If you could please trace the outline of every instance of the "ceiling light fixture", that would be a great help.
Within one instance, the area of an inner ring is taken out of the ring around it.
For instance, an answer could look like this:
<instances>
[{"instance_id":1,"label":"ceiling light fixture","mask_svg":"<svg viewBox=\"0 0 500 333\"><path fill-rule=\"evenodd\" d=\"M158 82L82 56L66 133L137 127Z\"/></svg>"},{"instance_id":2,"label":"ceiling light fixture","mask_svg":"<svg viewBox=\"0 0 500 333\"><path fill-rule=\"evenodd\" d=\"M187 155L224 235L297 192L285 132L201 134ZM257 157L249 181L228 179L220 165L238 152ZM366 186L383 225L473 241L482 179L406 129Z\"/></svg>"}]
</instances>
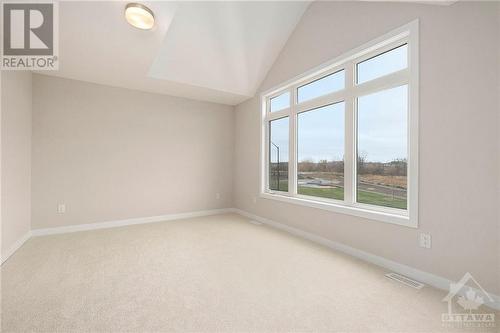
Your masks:
<instances>
[{"instance_id":1,"label":"ceiling light fixture","mask_svg":"<svg viewBox=\"0 0 500 333\"><path fill-rule=\"evenodd\" d=\"M155 19L153 12L147 7L141 4L137 3L130 3L126 5L125 12L125 17L128 23L135 27L140 29L147 30L151 29L154 25Z\"/></svg>"}]
</instances>

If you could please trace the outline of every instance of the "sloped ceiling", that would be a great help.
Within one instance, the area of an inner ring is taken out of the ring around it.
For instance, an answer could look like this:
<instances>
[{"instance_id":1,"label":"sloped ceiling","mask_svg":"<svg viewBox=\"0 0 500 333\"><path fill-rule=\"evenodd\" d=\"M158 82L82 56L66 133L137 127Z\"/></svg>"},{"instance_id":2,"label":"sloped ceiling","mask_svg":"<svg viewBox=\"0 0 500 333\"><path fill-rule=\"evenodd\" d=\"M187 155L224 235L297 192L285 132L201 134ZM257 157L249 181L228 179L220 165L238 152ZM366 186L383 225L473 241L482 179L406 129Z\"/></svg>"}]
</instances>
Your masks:
<instances>
[{"instance_id":1,"label":"sloped ceiling","mask_svg":"<svg viewBox=\"0 0 500 333\"><path fill-rule=\"evenodd\" d=\"M124 19L124 9L127 2L120 1L78 2L60 2L59 13L59 71L48 71L43 74L75 79L109 85L226 104L235 105L253 96L310 2L142 2L154 11L157 23L153 30L145 31L130 26Z\"/></svg>"}]
</instances>

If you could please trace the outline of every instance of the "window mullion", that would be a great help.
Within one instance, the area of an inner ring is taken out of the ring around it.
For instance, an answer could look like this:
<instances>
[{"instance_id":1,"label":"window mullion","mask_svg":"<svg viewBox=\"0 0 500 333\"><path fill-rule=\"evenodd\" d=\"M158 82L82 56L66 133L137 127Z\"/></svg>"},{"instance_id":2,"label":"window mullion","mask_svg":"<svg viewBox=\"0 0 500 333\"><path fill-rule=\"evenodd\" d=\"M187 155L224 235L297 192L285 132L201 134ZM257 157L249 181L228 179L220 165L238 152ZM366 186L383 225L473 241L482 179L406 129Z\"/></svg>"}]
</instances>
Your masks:
<instances>
[{"instance_id":1,"label":"window mullion","mask_svg":"<svg viewBox=\"0 0 500 333\"><path fill-rule=\"evenodd\" d=\"M351 205L355 203L355 180L356 142L355 137L356 133L355 124L355 110L353 88L354 90L354 63L350 63L346 65L345 87L346 85L345 114L345 142L344 165L344 201L347 205Z\"/></svg>"},{"instance_id":2,"label":"window mullion","mask_svg":"<svg viewBox=\"0 0 500 333\"><path fill-rule=\"evenodd\" d=\"M282 118L287 116L290 114L291 110L290 108L286 108L286 109L278 111L276 111L272 113L267 113L265 116L264 120L269 122L270 121Z\"/></svg>"},{"instance_id":3,"label":"window mullion","mask_svg":"<svg viewBox=\"0 0 500 333\"><path fill-rule=\"evenodd\" d=\"M296 136L297 130L296 97L296 90L294 86L291 90L291 103L290 101L291 109L289 123L289 164L288 168L289 194L294 196L297 192L297 134Z\"/></svg>"},{"instance_id":4,"label":"window mullion","mask_svg":"<svg viewBox=\"0 0 500 333\"><path fill-rule=\"evenodd\" d=\"M325 95L311 100L306 101L301 103L296 106L296 112L298 113L302 112L321 107L327 105L337 103L343 101L345 98L345 88L343 90Z\"/></svg>"},{"instance_id":5,"label":"window mullion","mask_svg":"<svg viewBox=\"0 0 500 333\"><path fill-rule=\"evenodd\" d=\"M269 182L269 176L270 162L271 164L270 157L269 149L270 135L269 130L270 126L270 122L266 120L262 128L264 139L265 145L261 148L263 148L263 155L262 157L264 161L265 161L263 166L262 167L262 171L264 179L262 184L263 188L262 192L266 192L270 189Z\"/></svg>"},{"instance_id":6,"label":"window mullion","mask_svg":"<svg viewBox=\"0 0 500 333\"><path fill-rule=\"evenodd\" d=\"M402 85L407 84L410 76L410 72L407 68L394 73L389 74L383 77L374 79L365 83L359 85L355 85L356 93L357 96L372 94L382 90L386 90Z\"/></svg>"}]
</instances>

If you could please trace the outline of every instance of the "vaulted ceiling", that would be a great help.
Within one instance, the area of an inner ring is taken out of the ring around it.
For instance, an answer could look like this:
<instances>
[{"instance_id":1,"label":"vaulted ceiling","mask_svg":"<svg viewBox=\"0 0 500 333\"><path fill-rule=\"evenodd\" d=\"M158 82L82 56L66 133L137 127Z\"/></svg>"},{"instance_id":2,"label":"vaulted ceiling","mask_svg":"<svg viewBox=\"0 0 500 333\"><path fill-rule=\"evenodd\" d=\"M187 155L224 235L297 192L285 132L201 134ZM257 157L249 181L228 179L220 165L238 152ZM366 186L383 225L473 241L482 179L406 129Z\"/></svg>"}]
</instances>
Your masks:
<instances>
[{"instance_id":1,"label":"vaulted ceiling","mask_svg":"<svg viewBox=\"0 0 500 333\"><path fill-rule=\"evenodd\" d=\"M59 71L48 71L43 74L82 80L102 84L234 105L253 96L310 2L166 2L160 1L142 2L155 12L156 24L151 31L139 30L129 25L124 18L125 1L88 1L76 2L59 2Z\"/></svg>"}]
</instances>

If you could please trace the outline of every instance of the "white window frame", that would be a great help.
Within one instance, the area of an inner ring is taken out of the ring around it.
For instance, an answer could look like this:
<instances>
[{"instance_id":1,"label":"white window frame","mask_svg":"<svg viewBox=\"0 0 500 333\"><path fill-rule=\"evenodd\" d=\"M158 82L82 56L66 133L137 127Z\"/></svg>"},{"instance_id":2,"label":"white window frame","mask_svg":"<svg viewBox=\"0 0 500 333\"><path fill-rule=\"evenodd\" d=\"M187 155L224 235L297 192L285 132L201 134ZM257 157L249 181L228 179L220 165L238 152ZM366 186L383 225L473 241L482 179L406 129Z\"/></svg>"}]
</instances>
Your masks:
<instances>
[{"instance_id":1,"label":"white window frame","mask_svg":"<svg viewBox=\"0 0 500 333\"><path fill-rule=\"evenodd\" d=\"M261 94L261 112L260 197L366 218L414 228L418 228L418 121L419 81L418 20L415 20L311 70ZM396 87L408 84L408 121L407 125L408 147L407 210L357 203L356 198L356 172L355 168L357 140L356 99L361 96ZM345 140L344 163L344 200L327 199L297 194L297 115L302 112L342 101L345 101ZM269 190L268 184L269 180L268 166L269 162L269 122L284 117L289 117L289 145L288 188L287 192ZM356 64L390 50L408 43L408 68L388 74L360 84L356 84ZM331 93L297 104L297 88L343 69L345 73L345 89ZM270 113L269 100L287 91L290 91L290 107Z\"/></svg>"}]
</instances>

